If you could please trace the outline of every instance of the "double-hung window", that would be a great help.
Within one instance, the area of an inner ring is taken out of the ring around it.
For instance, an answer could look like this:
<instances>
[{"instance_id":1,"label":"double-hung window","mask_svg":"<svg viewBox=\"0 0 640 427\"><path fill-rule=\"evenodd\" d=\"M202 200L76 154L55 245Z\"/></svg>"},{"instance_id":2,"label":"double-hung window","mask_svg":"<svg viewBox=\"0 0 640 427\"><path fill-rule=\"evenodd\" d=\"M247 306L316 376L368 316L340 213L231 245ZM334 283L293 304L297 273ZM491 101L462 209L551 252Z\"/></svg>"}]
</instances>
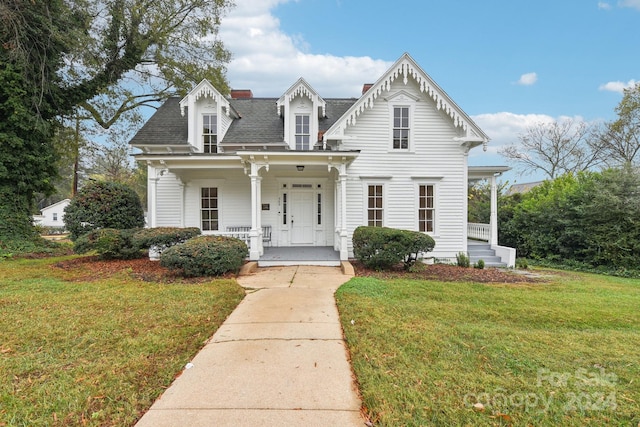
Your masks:
<instances>
[{"instance_id":1,"label":"double-hung window","mask_svg":"<svg viewBox=\"0 0 640 427\"><path fill-rule=\"evenodd\" d=\"M435 226L435 200L434 185L419 185L418 204L418 229L422 232L434 232Z\"/></svg>"},{"instance_id":2,"label":"double-hung window","mask_svg":"<svg viewBox=\"0 0 640 427\"><path fill-rule=\"evenodd\" d=\"M219 229L218 195L218 187L203 187L201 190L201 231L214 231Z\"/></svg>"},{"instance_id":3,"label":"double-hung window","mask_svg":"<svg viewBox=\"0 0 640 427\"><path fill-rule=\"evenodd\" d=\"M203 126L202 130L203 140L203 153L217 153L217 115L213 114L203 114Z\"/></svg>"},{"instance_id":4,"label":"double-hung window","mask_svg":"<svg viewBox=\"0 0 640 427\"><path fill-rule=\"evenodd\" d=\"M295 116L295 132L296 150L310 150L310 116L307 114L300 114Z\"/></svg>"},{"instance_id":5,"label":"double-hung window","mask_svg":"<svg viewBox=\"0 0 640 427\"><path fill-rule=\"evenodd\" d=\"M395 106L393 109L393 127L392 146L394 150L408 150L409 146L409 141L410 127L409 116L410 108L407 106Z\"/></svg>"},{"instance_id":6,"label":"double-hung window","mask_svg":"<svg viewBox=\"0 0 640 427\"><path fill-rule=\"evenodd\" d=\"M368 185L368 195L367 220L368 226L383 227L383 216L384 212L383 203L383 185L379 184L375 184L371 185Z\"/></svg>"}]
</instances>

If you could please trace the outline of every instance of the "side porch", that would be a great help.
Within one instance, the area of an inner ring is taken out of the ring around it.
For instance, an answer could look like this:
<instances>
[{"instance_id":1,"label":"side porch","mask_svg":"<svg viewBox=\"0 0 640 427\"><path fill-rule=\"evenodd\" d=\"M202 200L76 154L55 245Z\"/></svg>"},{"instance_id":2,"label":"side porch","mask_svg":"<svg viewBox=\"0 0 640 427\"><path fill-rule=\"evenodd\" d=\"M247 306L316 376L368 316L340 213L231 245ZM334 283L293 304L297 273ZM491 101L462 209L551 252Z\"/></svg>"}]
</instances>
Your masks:
<instances>
[{"instance_id":1,"label":"side porch","mask_svg":"<svg viewBox=\"0 0 640 427\"><path fill-rule=\"evenodd\" d=\"M471 182L485 179L489 181L491 194L490 199L490 224L467 223L467 252L470 258L470 262L474 263L482 259L486 266L505 267L515 267L516 249L498 245L498 203L497 178L510 169L510 167L504 166L470 166L468 172L468 180Z\"/></svg>"}]
</instances>

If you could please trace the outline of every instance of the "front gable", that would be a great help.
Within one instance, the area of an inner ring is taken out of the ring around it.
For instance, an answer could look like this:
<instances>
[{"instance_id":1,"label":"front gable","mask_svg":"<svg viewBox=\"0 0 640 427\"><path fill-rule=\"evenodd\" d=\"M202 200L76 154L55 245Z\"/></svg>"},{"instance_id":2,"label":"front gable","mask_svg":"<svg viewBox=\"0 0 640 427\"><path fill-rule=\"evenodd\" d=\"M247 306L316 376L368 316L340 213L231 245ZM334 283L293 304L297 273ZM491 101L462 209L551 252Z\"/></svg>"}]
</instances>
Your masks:
<instances>
[{"instance_id":1,"label":"front gable","mask_svg":"<svg viewBox=\"0 0 640 427\"><path fill-rule=\"evenodd\" d=\"M454 140L469 149L482 144L486 146L489 138L473 121L417 64L406 52L376 83L372 84L345 114L328 129L323 138L325 144L329 141L336 141L342 143L350 138L345 133L349 127L355 126L361 114L371 109L379 102L389 103L391 128L395 128L393 124L398 122L394 119L393 105L400 107L405 104L410 107L422 98L433 101L435 107L456 131L459 136ZM404 113L413 114L413 108L403 111L396 111L401 124ZM392 93L392 87L397 87L399 83L403 88ZM393 141L393 130L390 137Z\"/></svg>"},{"instance_id":2,"label":"front gable","mask_svg":"<svg viewBox=\"0 0 640 427\"><path fill-rule=\"evenodd\" d=\"M310 85L301 77L297 82L292 85L278 100L276 104L278 115L284 119L284 140L291 150L308 150L312 149L318 140L319 124L319 119L326 117L326 103Z\"/></svg>"},{"instance_id":3,"label":"front gable","mask_svg":"<svg viewBox=\"0 0 640 427\"><path fill-rule=\"evenodd\" d=\"M187 141L197 152L218 153L218 144L224 137L233 119L238 118L237 114L233 110L227 98L221 94L206 78L201 82L179 102L181 115L187 115L188 129Z\"/></svg>"}]
</instances>

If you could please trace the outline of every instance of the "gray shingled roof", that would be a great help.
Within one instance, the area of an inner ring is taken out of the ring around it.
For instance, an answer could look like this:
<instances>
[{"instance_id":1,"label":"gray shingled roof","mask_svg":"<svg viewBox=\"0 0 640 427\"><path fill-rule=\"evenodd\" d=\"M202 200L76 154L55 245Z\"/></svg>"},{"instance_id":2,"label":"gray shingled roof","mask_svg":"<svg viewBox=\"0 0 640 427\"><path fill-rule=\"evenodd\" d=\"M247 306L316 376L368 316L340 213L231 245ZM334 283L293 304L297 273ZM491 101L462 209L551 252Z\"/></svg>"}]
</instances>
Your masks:
<instances>
[{"instance_id":1,"label":"gray shingled roof","mask_svg":"<svg viewBox=\"0 0 640 427\"><path fill-rule=\"evenodd\" d=\"M284 132L284 127L282 118L278 116L276 105L277 98L251 98L249 99L233 99L229 101L233 107L240 116L240 119L235 119L229 128L224 138L221 142L226 143L264 143L283 142Z\"/></svg>"},{"instance_id":2,"label":"gray shingled roof","mask_svg":"<svg viewBox=\"0 0 640 427\"><path fill-rule=\"evenodd\" d=\"M233 144L255 144L274 143L283 142L284 130L283 119L278 116L276 106L277 98L253 98L249 99L233 99L229 101L241 118L233 121L224 138L221 142ZM130 141L131 145L187 145L188 128L187 115L181 116L179 105L180 98L168 98L163 104ZM325 99L326 105L326 117L319 119L319 131L325 131L334 123L357 101L354 97L349 99Z\"/></svg>"},{"instance_id":3,"label":"gray shingled roof","mask_svg":"<svg viewBox=\"0 0 640 427\"><path fill-rule=\"evenodd\" d=\"M188 136L188 122L187 115L183 116L181 115L179 106L180 98L173 97L166 100L130 141L131 145L186 145Z\"/></svg>"}]
</instances>

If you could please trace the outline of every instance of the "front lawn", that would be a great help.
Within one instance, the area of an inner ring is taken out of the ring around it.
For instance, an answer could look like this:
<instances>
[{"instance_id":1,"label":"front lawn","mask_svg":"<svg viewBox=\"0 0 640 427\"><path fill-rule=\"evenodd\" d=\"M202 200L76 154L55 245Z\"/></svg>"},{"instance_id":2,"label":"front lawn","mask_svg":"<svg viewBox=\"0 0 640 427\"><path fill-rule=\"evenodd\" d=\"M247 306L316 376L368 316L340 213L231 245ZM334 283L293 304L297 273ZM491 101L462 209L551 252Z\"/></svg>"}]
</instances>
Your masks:
<instances>
[{"instance_id":1,"label":"front lawn","mask_svg":"<svg viewBox=\"0 0 640 427\"><path fill-rule=\"evenodd\" d=\"M0 426L76 426L133 425L210 337L244 296L242 288L232 279L211 280L201 283L160 283L145 281L133 275L131 267L91 270L91 263L60 263L61 259L23 260L0 261Z\"/></svg>"},{"instance_id":2,"label":"front lawn","mask_svg":"<svg viewBox=\"0 0 640 427\"><path fill-rule=\"evenodd\" d=\"M342 323L365 408L376 426L478 425L561 426L607 425L638 426L640 419L640 280L574 273L554 272L552 278L545 283L487 284L398 278L356 277L340 288L336 295Z\"/></svg>"}]
</instances>

